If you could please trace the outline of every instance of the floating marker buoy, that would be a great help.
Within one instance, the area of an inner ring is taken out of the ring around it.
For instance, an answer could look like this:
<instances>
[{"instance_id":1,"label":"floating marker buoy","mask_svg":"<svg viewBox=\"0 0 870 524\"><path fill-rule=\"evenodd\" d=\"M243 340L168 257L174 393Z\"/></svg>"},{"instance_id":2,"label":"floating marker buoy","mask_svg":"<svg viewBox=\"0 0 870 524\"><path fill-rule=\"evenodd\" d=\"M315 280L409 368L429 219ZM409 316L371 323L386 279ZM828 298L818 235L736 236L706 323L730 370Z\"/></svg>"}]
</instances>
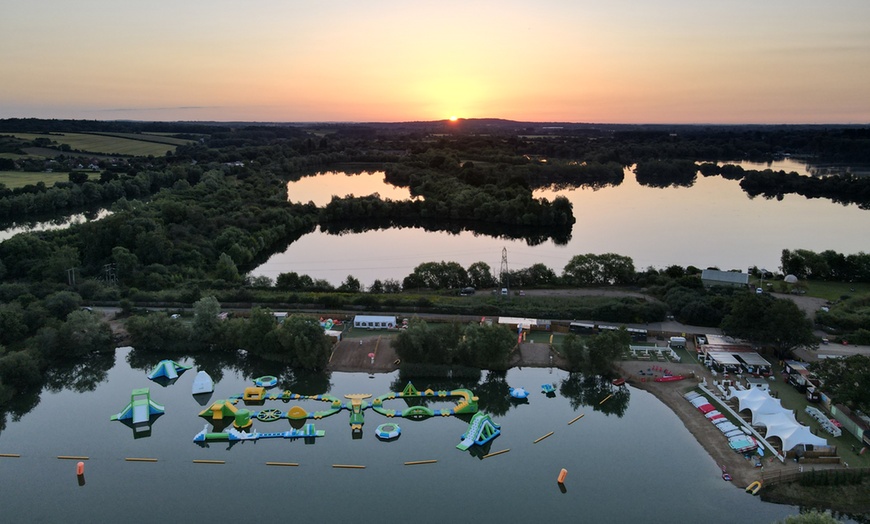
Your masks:
<instances>
[{"instance_id":1,"label":"floating marker buoy","mask_svg":"<svg viewBox=\"0 0 870 524\"><path fill-rule=\"evenodd\" d=\"M78 476L82 476L84 473L84 462L79 461L76 466L76 472Z\"/></svg>"},{"instance_id":2,"label":"floating marker buoy","mask_svg":"<svg viewBox=\"0 0 870 524\"><path fill-rule=\"evenodd\" d=\"M562 468L557 478L557 482L560 484L563 484L565 479L567 475L567 470L563 468Z\"/></svg>"}]
</instances>

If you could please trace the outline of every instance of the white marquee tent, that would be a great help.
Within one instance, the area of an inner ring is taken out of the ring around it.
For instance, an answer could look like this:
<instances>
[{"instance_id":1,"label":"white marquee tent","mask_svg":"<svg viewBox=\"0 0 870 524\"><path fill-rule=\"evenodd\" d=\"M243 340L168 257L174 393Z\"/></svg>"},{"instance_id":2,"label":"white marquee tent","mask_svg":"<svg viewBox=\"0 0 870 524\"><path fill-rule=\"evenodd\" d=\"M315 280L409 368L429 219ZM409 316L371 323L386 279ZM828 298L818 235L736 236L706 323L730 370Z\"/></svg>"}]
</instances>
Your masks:
<instances>
[{"instance_id":1,"label":"white marquee tent","mask_svg":"<svg viewBox=\"0 0 870 524\"><path fill-rule=\"evenodd\" d=\"M781 439L783 446L783 450L790 450L796 446L801 444L819 446L827 446L827 440L812 434L809 428L798 424L799 425L785 425L771 429L769 428L765 435L766 439L776 436Z\"/></svg>"},{"instance_id":2,"label":"white marquee tent","mask_svg":"<svg viewBox=\"0 0 870 524\"><path fill-rule=\"evenodd\" d=\"M782 442L784 451L788 451L800 444L806 444L818 446L827 446L827 440L812 434L809 428L800 424L796 420L793 412L782 407L779 399L772 398L768 393L756 388L748 390L735 391L730 398L737 398L739 403L738 412L748 408L752 413L752 425L762 425L766 427L765 438L778 437Z\"/></svg>"}]
</instances>

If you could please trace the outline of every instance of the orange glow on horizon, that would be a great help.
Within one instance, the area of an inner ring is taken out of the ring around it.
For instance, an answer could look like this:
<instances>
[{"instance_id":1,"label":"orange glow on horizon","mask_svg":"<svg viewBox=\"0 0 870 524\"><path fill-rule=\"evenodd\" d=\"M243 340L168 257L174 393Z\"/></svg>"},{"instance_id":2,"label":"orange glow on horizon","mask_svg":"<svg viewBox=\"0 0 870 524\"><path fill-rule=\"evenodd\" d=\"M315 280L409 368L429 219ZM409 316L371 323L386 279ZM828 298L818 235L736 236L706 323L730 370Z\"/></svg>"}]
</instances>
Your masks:
<instances>
[{"instance_id":1,"label":"orange glow on horizon","mask_svg":"<svg viewBox=\"0 0 870 524\"><path fill-rule=\"evenodd\" d=\"M449 120L452 122L456 122L458 119L459 118L455 115L453 115L449 117Z\"/></svg>"}]
</instances>

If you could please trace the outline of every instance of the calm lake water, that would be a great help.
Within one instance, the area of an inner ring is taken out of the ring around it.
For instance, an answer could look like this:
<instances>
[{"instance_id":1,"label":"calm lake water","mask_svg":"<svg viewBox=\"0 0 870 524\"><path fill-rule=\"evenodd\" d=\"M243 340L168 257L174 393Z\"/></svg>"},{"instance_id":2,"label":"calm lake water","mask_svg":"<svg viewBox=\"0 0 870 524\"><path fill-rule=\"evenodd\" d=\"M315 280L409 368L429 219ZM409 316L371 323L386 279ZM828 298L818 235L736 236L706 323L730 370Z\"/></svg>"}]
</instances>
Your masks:
<instances>
[{"instance_id":1,"label":"calm lake water","mask_svg":"<svg viewBox=\"0 0 870 524\"><path fill-rule=\"evenodd\" d=\"M510 452L484 460L455 448L468 424L452 416L414 422L387 418L366 409L363 437L352 438L347 410L314 423L327 434L312 445L302 441L268 440L238 444L213 443L203 448L191 441L207 422L196 415L204 408L190 393L196 367L165 388L146 379L146 369L130 369L127 349L118 349L114 365L92 391L78 392L67 389L43 393L39 404L0 433L0 453L19 453L21 458L0 458L0 501L4 521L49 522L211 522L245 518L259 521L358 522L391 521L450 522L472 519L477 522L640 522L769 523L797 512L797 508L765 503L720 478L721 471L671 411L649 394L632 388L624 416L606 415L586 405L575 408L561 393L550 399L540 392L541 383L561 383L568 375L558 370L518 368L507 373L506 384L531 391L530 400L494 417L503 433L491 443L490 452L510 448ZM164 405L167 413L154 421L150 437L134 439L132 429L109 418L128 404L131 388L150 387L153 400ZM330 393L338 397L353 393L385 394L398 376L333 373L321 390L300 393ZM252 380L226 369L210 400L241 393ZM398 440L383 443L374 436L374 427L389 420L398 422L403 432ZM57 460L58 455L89 455L81 487L75 475L76 460ZM264 432L288 429L287 420L265 423L254 421L254 428ZM555 481L561 467L568 470L564 494ZM300 467L269 467L267 461L297 462ZM404 466L404 461L437 460L435 465ZM332 464L366 465L362 470L333 469ZM125 457L158 458L156 463L126 462ZM225 460L225 465L193 464L194 459ZM264 406L287 410L292 404L269 402ZM554 435L534 445L533 441L552 430ZM581 414L586 415L571 426L566 423ZM421 391L430 384L414 382Z\"/></svg>"},{"instance_id":2,"label":"calm lake water","mask_svg":"<svg viewBox=\"0 0 870 524\"><path fill-rule=\"evenodd\" d=\"M86 213L81 213L65 216L50 220L41 220L17 222L7 225L4 229L0 229L0 242L20 233L33 232L68 228L73 225L103 218L111 213L108 209L101 208L94 211Z\"/></svg>"},{"instance_id":3,"label":"calm lake water","mask_svg":"<svg viewBox=\"0 0 870 524\"><path fill-rule=\"evenodd\" d=\"M350 274L368 286L376 279L403 279L420 263L431 261L455 261L466 267L479 260L488 263L495 274L500 269L502 249L507 248L509 269L521 269L541 262L559 273L574 255L590 253L615 253L632 257L638 270L651 266L662 269L672 264L745 270L751 266L777 271L782 249L832 250L847 254L867 250L866 238L870 235L870 211L796 195L787 195L781 200L748 197L734 180L699 176L692 187L655 188L639 185L628 168L622 185L600 189L540 190L534 196L550 198L562 195L572 201L576 222L568 245L557 245L551 241L531 247L523 240L498 238L466 232L455 234L404 228L331 235L318 230L302 237L251 273L274 278L282 272L297 272L339 284ZM290 200L325 204L333 196L375 194L395 199L407 198L407 191L384 184L382 171L349 176L331 172L288 183ZM775 169L809 174L807 165L789 159L769 164L740 163L746 169Z\"/></svg>"}]
</instances>

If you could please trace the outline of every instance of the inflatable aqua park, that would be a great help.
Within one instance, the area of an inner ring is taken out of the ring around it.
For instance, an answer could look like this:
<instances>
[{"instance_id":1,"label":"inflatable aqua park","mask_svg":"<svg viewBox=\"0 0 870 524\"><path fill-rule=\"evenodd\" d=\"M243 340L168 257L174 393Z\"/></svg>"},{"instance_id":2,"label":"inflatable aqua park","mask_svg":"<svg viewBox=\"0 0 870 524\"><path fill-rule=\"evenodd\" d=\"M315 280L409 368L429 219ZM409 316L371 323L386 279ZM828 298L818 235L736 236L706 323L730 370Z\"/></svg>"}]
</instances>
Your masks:
<instances>
[{"instance_id":1,"label":"inflatable aqua park","mask_svg":"<svg viewBox=\"0 0 870 524\"><path fill-rule=\"evenodd\" d=\"M529 396L529 392L520 386L519 388L510 388L510 396L516 399L525 399Z\"/></svg>"},{"instance_id":2,"label":"inflatable aqua park","mask_svg":"<svg viewBox=\"0 0 870 524\"><path fill-rule=\"evenodd\" d=\"M192 395L211 393L214 391L214 382L210 375L206 372L201 370L197 374L194 379L192 386Z\"/></svg>"},{"instance_id":3,"label":"inflatable aqua park","mask_svg":"<svg viewBox=\"0 0 870 524\"><path fill-rule=\"evenodd\" d=\"M151 400L149 388L141 388L132 390L130 403L119 413L111 416L110 420L124 421L129 420L135 425L144 424L148 423L152 415L159 415L165 412L165 407Z\"/></svg>"},{"instance_id":4,"label":"inflatable aqua park","mask_svg":"<svg viewBox=\"0 0 870 524\"><path fill-rule=\"evenodd\" d=\"M473 445L484 445L492 440L500 434L500 426L494 423L488 414L481 413L477 413L472 417L467 430L461 437L461 441L455 448L465 451Z\"/></svg>"},{"instance_id":5,"label":"inflatable aqua park","mask_svg":"<svg viewBox=\"0 0 870 524\"><path fill-rule=\"evenodd\" d=\"M269 375L265 375L267 376L262 376L254 379L254 384L259 387L270 388L276 386L278 381L277 377Z\"/></svg>"},{"instance_id":6,"label":"inflatable aqua park","mask_svg":"<svg viewBox=\"0 0 870 524\"><path fill-rule=\"evenodd\" d=\"M382 440L391 440L399 437L401 433L401 428L397 424L391 423L386 423L378 426L375 433L378 438Z\"/></svg>"},{"instance_id":7,"label":"inflatable aqua park","mask_svg":"<svg viewBox=\"0 0 870 524\"><path fill-rule=\"evenodd\" d=\"M369 408L381 415L391 418L396 417L419 419L436 416L444 417L465 414L472 415L478 413L478 398L471 390L461 389L435 391L431 389L419 391L409 382L403 391L387 393L368 401L372 394L348 394L345 401L329 394L311 395L301 395L288 390L268 393L265 386L246 387L243 395L230 396L227 400L216 400L200 412L199 416L216 422L230 419L235 430L248 430L252 425L254 419L264 422L271 422L283 419L291 420L319 419L327 417L346 409L351 413L349 423L353 432L361 432L364 422L364 411ZM260 405L271 400L280 400L284 402L314 400L327 403L328 407L324 410L309 412L297 404L285 410L270 408L254 411L236 406L241 401L248 405ZM391 409L384 406L390 400L409 400L412 399L439 401L455 400L453 407L436 409L416 403L403 409ZM401 430L397 424L383 424L376 429L377 437L388 440L399 437ZM250 436L230 436L222 435L219 439L251 440ZM264 379L273 377L268 376L256 379L264 384L269 382ZM284 438L293 438L284 434Z\"/></svg>"},{"instance_id":8,"label":"inflatable aqua park","mask_svg":"<svg viewBox=\"0 0 870 524\"><path fill-rule=\"evenodd\" d=\"M155 380L161 378L172 380L176 379L185 371L192 368L190 366L186 366L171 360L161 360L153 370L148 375L149 380Z\"/></svg>"}]
</instances>

